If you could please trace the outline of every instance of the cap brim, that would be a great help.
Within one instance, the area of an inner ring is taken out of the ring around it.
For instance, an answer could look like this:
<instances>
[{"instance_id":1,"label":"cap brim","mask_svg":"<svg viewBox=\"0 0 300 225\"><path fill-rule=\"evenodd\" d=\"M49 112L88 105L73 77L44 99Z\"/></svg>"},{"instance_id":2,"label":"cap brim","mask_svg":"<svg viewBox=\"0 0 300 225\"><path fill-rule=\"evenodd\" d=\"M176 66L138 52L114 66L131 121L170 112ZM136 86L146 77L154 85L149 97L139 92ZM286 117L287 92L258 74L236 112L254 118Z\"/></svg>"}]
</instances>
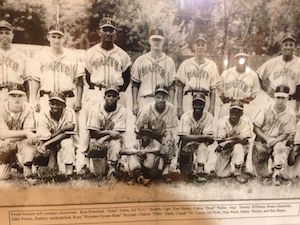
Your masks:
<instances>
[{"instance_id":1,"label":"cap brim","mask_svg":"<svg viewBox=\"0 0 300 225\"><path fill-rule=\"evenodd\" d=\"M200 98L196 98L191 101L193 102L198 100L199 101L201 101L205 103L207 101L204 99Z\"/></svg>"},{"instance_id":2,"label":"cap brim","mask_svg":"<svg viewBox=\"0 0 300 225\"><path fill-rule=\"evenodd\" d=\"M57 100L61 102L65 103L65 100L61 99L63 98L57 97L52 97L48 100L50 101L53 100Z\"/></svg>"},{"instance_id":3,"label":"cap brim","mask_svg":"<svg viewBox=\"0 0 300 225\"><path fill-rule=\"evenodd\" d=\"M9 95L12 94L27 95L26 94L24 91L19 90L12 90L8 92Z\"/></svg>"},{"instance_id":4,"label":"cap brim","mask_svg":"<svg viewBox=\"0 0 300 225\"><path fill-rule=\"evenodd\" d=\"M202 38L197 38L194 42L194 43L200 40L206 43L208 43L208 41L206 39Z\"/></svg>"},{"instance_id":5,"label":"cap brim","mask_svg":"<svg viewBox=\"0 0 300 225\"><path fill-rule=\"evenodd\" d=\"M119 94L120 92L118 90L114 89L107 89L106 91L105 89L105 93L110 92L114 92Z\"/></svg>"},{"instance_id":6,"label":"cap brim","mask_svg":"<svg viewBox=\"0 0 300 225\"><path fill-rule=\"evenodd\" d=\"M238 109L242 111L243 111L243 108L238 106L231 106L230 109Z\"/></svg>"},{"instance_id":7,"label":"cap brim","mask_svg":"<svg viewBox=\"0 0 300 225\"><path fill-rule=\"evenodd\" d=\"M1 28L5 28L9 30L13 31L13 28L8 26L0 26L0 30Z\"/></svg>"},{"instance_id":8,"label":"cap brim","mask_svg":"<svg viewBox=\"0 0 300 225\"><path fill-rule=\"evenodd\" d=\"M100 26L100 29L107 27L110 27L116 30L117 30L115 26L107 24L105 25Z\"/></svg>"},{"instance_id":9,"label":"cap brim","mask_svg":"<svg viewBox=\"0 0 300 225\"><path fill-rule=\"evenodd\" d=\"M161 35L152 35L151 34L150 39L153 39L154 38L163 40L165 38Z\"/></svg>"},{"instance_id":10,"label":"cap brim","mask_svg":"<svg viewBox=\"0 0 300 225\"><path fill-rule=\"evenodd\" d=\"M297 42L295 41L297 40L291 37L287 37L289 38L284 38L281 43L285 42L287 40L292 40L293 42Z\"/></svg>"},{"instance_id":11,"label":"cap brim","mask_svg":"<svg viewBox=\"0 0 300 225\"><path fill-rule=\"evenodd\" d=\"M59 34L63 36L64 36L64 33L62 31L56 30L52 30L47 33L52 34Z\"/></svg>"},{"instance_id":12,"label":"cap brim","mask_svg":"<svg viewBox=\"0 0 300 225\"><path fill-rule=\"evenodd\" d=\"M289 94L287 93L278 92L274 94L274 97L283 97L288 98L289 96Z\"/></svg>"},{"instance_id":13,"label":"cap brim","mask_svg":"<svg viewBox=\"0 0 300 225\"><path fill-rule=\"evenodd\" d=\"M249 58L248 57L250 56L248 54L244 53L239 53L235 55L234 58L243 57Z\"/></svg>"},{"instance_id":14,"label":"cap brim","mask_svg":"<svg viewBox=\"0 0 300 225\"><path fill-rule=\"evenodd\" d=\"M159 89L155 91L155 94L159 92L161 92L167 94L168 94L168 91L164 89Z\"/></svg>"}]
</instances>

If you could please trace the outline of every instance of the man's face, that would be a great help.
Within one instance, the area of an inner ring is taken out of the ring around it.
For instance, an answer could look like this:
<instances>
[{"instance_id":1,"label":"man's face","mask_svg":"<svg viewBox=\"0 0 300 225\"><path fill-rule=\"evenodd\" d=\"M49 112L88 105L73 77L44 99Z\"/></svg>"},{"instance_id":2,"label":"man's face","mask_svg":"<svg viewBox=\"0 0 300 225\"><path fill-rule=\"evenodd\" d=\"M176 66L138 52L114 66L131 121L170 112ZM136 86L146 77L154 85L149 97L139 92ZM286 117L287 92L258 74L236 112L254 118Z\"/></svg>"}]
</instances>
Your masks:
<instances>
[{"instance_id":1,"label":"man's face","mask_svg":"<svg viewBox=\"0 0 300 225\"><path fill-rule=\"evenodd\" d=\"M229 121L232 123L230 124L236 125L239 121L242 115L243 115L243 111L239 109L233 108L234 109L230 109L230 114Z\"/></svg>"},{"instance_id":2,"label":"man's face","mask_svg":"<svg viewBox=\"0 0 300 225\"><path fill-rule=\"evenodd\" d=\"M65 103L62 102L58 100L54 99L53 99L49 101L50 103L50 111L54 114L60 114L58 115L62 114L63 111L65 107Z\"/></svg>"},{"instance_id":3,"label":"man's face","mask_svg":"<svg viewBox=\"0 0 300 225\"><path fill-rule=\"evenodd\" d=\"M194 43L195 54L198 55L204 55L202 54L206 53L207 49L207 43L204 41L200 39L198 40Z\"/></svg>"},{"instance_id":4,"label":"man's face","mask_svg":"<svg viewBox=\"0 0 300 225\"><path fill-rule=\"evenodd\" d=\"M201 115L203 111L205 106L205 102L204 102L200 100L197 100L193 101L193 108L195 113L199 115L200 113Z\"/></svg>"},{"instance_id":5,"label":"man's face","mask_svg":"<svg viewBox=\"0 0 300 225\"><path fill-rule=\"evenodd\" d=\"M162 50L164 42L164 39L158 38L150 38L149 41L150 47L151 45L151 49L156 50Z\"/></svg>"},{"instance_id":6,"label":"man's face","mask_svg":"<svg viewBox=\"0 0 300 225\"><path fill-rule=\"evenodd\" d=\"M107 92L106 92L104 97L106 105L109 106L115 106L117 103L119 99L119 94L117 92L113 91L109 91Z\"/></svg>"},{"instance_id":7,"label":"man's face","mask_svg":"<svg viewBox=\"0 0 300 225\"><path fill-rule=\"evenodd\" d=\"M25 95L19 94L9 94L9 102L10 106L14 108L18 108L22 106L25 100Z\"/></svg>"},{"instance_id":8,"label":"man's face","mask_svg":"<svg viewBox=\"0 0 300 225\"><path fill-rule=\"evenodd\" d=\"M237 67L243 67L247 66L248 60L248 58L246 57L238 57L236 58L235 59L235 63Z\"/></svg>"},{"instance_id":9,"label":"man's face","mask_svg":"<svg viewBox=\"0 0 300 225\"><path fill-rule=\"evenodd\" d=\"M157 92L155 95L155 102L156 108L161 110L165 109L167 98L167 94L162 92Z\"/></svg>"},{"instance_id":10,"label":"man's face","mask_svg":"<svg viewBox=\"0 0 300 225\"><path fill-rule=\"evenodd\" d=\"M51 47L55 49L61 50L63 47L65 41L65 37L63 35L56 33L52 33L54 34L48 34L48 36L47 37L50 44L50 48Z\"/></svg>"},{"instance_id":11,"label":"man's face","mask_svg":"<svg viewBox=\"0 0 300 225\"><path fill-rule=\"evenodd\" d=\"M283 110L287 107L286 106L288 99L287 97L281 97L277 96L276 98L275 96L275 104L278 109Z\"/></svg>"},{"instance_id":12,"label":"man's face","mask_svg":"<svg viewBox=\"0 0 300 225\"><path fill-rule=\"evenodd\" d=\"M288 39L286 40L282 43L281 50L283 55L288 56L292 56L293 54L293 53L295 46L295 42L292 40Z\"/></svg>"},{"instance_id":13,"label":"man's face","mask_svg":"<svg viewBox=\"0 0 300 225\"><path fill-rule=\"evenodd\" d=\"M110 27L103 27L105 28L101 28L99 32L100 38L101 36L101 41L104 42L110 43L114 43L116 36L116 32L114 28Z\"/></svg>"},{"instance_id":14,"label":"man's face","mask_svg":"<svg viewBox=\"0 0 300 225\"><path fill-rule=\"evenodd\" d=\"M142 136L141 137L142 147L144 147L144 148L148 146L150 144L151 138L148 136L144 135Z\"/></svg>"},{"instance_id":15,"label":"man's face","mask_svg":"<svg viewBox=\"0 0 300 225\"><path fill-rule=\"evenodd\" d=\"M12 31L6 28L0 28L0 47L2 48L6 48L10 46L12 42L14 35Z\"/></svg>"}]
</instances>

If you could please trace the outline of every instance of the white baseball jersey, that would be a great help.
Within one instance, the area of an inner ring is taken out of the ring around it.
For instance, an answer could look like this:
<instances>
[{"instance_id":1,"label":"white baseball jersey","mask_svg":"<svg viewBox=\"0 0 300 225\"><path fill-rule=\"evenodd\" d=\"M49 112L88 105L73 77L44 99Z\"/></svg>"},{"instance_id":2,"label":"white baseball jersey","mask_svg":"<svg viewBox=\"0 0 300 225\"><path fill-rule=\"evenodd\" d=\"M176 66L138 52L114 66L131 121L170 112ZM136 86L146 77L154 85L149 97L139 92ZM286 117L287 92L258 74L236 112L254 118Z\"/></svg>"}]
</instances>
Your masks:
<instances>
[{"instance_id":1,"label":"white baseball jersey","mask_svg":"<svg viewBox=\"0 0 300 225\"><path fill-rule=\"evenodd\" d=\"M182 115L180 122L179 120L178 135L190 135L188 134L195 135L211 135L213 134L212 130L213 118L212 114L206 111L204 111L202 117L197 121L195 120L193 115L193 111L188 111Z\"/></svg>"},{"instance_id":2,"label":"white baseball jersey","mask_svg":"<svg viewBox=\"0 0 300 225\"><path fill-rule=\"evenodd\" d=\"M185 86L184 89L184 93L188 91L192 91L203 90L209 91L212 89L216 88L217 86L220 82L220 77L217 66L213 61L206 58L205 57L205 62L203 64L199 64L195 61L195 57L192 57L182 62L177 72L176 79L180 80Z\"/></svg>"},{"instance_id":3,"label":"white baseball jersey","mask_svg":"<svg viewBox=\"0 0 300 225\"><path fill-rule=\"evenodd\" d=\"M56 132L64 126L73 124L76 126L76 115L74 110L70 108L66 107L63 112L61 118L57 121L51 117L50 112L42 113L38 119L37 122L37 133L41 141L42 140L46 140L50 139L51 135ZM76 128L75 126L74 132L75 135Z\"/></svg>"},{"instance_id":4,"label":"white baseball jersey","mask_svg":"<svg viewBox=\"0 0 300 225\"><path fill-rule=\"evenodd\" d=\"M20 113L14 113L10 111L8 106L8 102L5 102L1 104L0 113L0 131L3 132L2 129L7 130L35 130L36 128L35 120L34 115L34 111L32 107L27 103L24 103L24 105Z\"/></svg>"},{"instance_id":5,"label":"white baseball jersey","mask_svg":"<svg viewBox=\"0 0 300 225\"><path fill-rule=\"evenodd\" d=\"M257 114L253 119L254 124L262 130L267 136L275 138L282 134L287 134L294 133L295 131L296 121L296 117L288 108L284 111L280 113L276 112L274 108L274 104L268 108L260 110Z\"/></svg>"},{"instance_id":6,"label":"white baseball jersey","mask_svg":"<svg viewBox=\"0 0 300 225\"><path fill-rule=\"evenodd\" d=\"M275 90L277 86L281 84L285 84L289 86L291 95L295 93L296 89L296 86L300 84L300 58L294 55L292 60L288 62L286 62L283 60L281 55L266 61L257 71L259 77L263 80L269 79L271 87Z\"/></svg>"},{"instance_id":7,"label":"white baseball jersey","mask_svg":"<svg viewBox=\"0 0 300 225\"><path fill-rule=\"evenodd\" d=\"M127 112L126 108L122 105L117 104L117 108L113 111L111 112L107 112L104 107L104 104L99 104L95 106L94 107L89 115L88 121L87 124L87 129L92 130L113 130L123 132L126 130L126 122Z\"/></svg>"},{"instance_id":8,"label":"white baseball jersey","mask_svg":"<svg viewBox=\"0 0 300 225\"><path fill-rule=\"evenodd\" d=\"M254 98L259 91L260 90L260 86L258 77L255 71L254 71L248 67L246 67L246 69L244 73L239 73L236 69L236 67L232 67L222 73L220 86L218 88L222 95L223 93L224 97L227 97L232 98L236 100L243 100L243 99L252 97Z\"/></svg>"},{"instance_id":9,"label":"white baseball jersey","mask_svg":"<svg viewBox=\"0 0 300 225\"><path fill-rule=\"evenodd\" d=\"M25 80L26 81L30 79L30 73L28 70L28 65L27 58L22 52L18 50L14 47L11 48L11 49L7 51L2 51L4 50L0 49L0 86L5 85L9 83L14 83L23 84Z\"/></svg>"},{"instance_id":10,"label":"white baseball jersey","mask_svg":"<svg viewBox=\"0 0 300 225\"><path fill-rule=\"evenodd\" d=\"M159 59L154 59L149 52L142 55L137 58L132 67L131 72L132 76L132 80L136 82L141 84L139 90L139 95L144 96L153 95L155 91L156 84L166 84L164 85L169 86L174 82L175 78L175 65L174 61L170 57L163 53Z\"/></svg>"},{"instance_id":11,"label":"white baseball jersey","mask_svg":"<svg viewBox=\"0 0 300 225\"><path fill-rule=\"evenodd\" d=\"M63 50L63 54L58 56L54 55L50 47L42 50L34 57L34 63L33 68L34 72L33 75L33 79L40 82L40 89L48 92L61 91L59 92L74 90L76 87L76 82L79 76L85 76L84 69L84 64L80 62L78 57L75 52L65 48Z\"/></svg>"},{"instance_id":12,"label":"white baseball jersey","mask_svg":"<svg viewBox=\"0 0 300 225\"><path fill-rule=\"evenodd\" d=\"M155 102L151 102L144 106L139 113L136 120L136 125L138 129L143 127L146 124L161 124L164 129L165 127L165 130L172 130L172 129L177 127L178 126L177 121L177 116L175 107L170 103L166 101L166 106L164 111L161 113L157 112L155 108Z\"/></svg>"},{"instance_id":13,"label":"white baseball jersey","mask_svg":"<svg viewBox=\"0 0 300 225\"><path fill-rule=\"evenodd\" d=\"M240 120L237 125L233 126L231 124L229 121L229 116L226 116L220 119L218 125L216 136L216 139L219 140L226 138L235 137L240 137L241 139L246 138L251 138L252 134L252 123L248 117L243 115L244 116L241 116Z\"/></svg>"},{"instance_id":14,"label":"white baseball jersey","mask_svg":"<svg viewBox=\"0 0 300 225\"><path fill-rule=\"evenodd\" d=\"M294 139L294 143L295 145L299 145L300 143L300 122L299 120L296 126L296 131Z\"/></svg>"},{"instance_id":15,"label":"white baseball jersey","mask_svg":"<svg viewBox=\"0 0 300 225\"><path fill-rule=\"evenodd\" d=\"M129 55L123 50L121 48L114 44L114 48L108 51L102 48L101 47L101 43L99 43L87 50L86 57L86 68L91 75L90 80L93 83L97 85L101 85L105 86L112 83L121 86L124 82L122 77L122 73L126 71L131 64L131 60Z\"/></svg>"}]
</instances>

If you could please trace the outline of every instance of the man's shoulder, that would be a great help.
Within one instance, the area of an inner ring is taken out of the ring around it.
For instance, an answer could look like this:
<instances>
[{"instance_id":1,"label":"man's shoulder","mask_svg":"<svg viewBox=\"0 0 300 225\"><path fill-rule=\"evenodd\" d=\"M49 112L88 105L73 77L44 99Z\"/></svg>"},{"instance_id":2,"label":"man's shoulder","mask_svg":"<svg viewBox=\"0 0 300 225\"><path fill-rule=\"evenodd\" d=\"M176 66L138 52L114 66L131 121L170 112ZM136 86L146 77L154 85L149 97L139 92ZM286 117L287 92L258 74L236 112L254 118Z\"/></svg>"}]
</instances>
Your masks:
<instances>
[{"instance_id":1,"label":"man's shoulder","mask_svg":"<svg viewBox=\"0 0 300 225\"><path fill-rule=\"evenodd\" d=\"M100 44L98 43L94 45L88 49L87 48L86 55L92 54L98 50L100 49Z\"/></svg>"},{"instance_id":2,"label":"man's shoulder","mask_svg":"<svg viewBox=\"0 0 300 225\"><path fill-rule=\"evenodd\" d=\"M214 66L218 67L217 66L216 63L211 59L207 58L205 58L206 62L211 65Z\"/></svg>"}]
</instances>

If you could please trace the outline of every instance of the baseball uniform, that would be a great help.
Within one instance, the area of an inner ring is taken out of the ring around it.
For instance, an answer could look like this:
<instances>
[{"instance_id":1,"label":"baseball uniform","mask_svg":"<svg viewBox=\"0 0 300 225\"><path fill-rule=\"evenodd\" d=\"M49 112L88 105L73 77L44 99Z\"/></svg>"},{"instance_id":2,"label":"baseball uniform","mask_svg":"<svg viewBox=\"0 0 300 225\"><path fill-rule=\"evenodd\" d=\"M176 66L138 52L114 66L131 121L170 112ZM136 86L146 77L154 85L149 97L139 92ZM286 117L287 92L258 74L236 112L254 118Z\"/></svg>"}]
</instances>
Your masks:
<instances>
[{"instance_id":1,"label":"baseball uniform","mask_svg":"<svg viewBox=\"0 0 300 225\"><path fill-rule=\"evenodd\" d=\"M216 174L220 177L227 177L232 174L236 175L236 166L241 166L244 164L244 160L245 156L248 151L248 147L239 143L234 145L232 151L225 150L219 153L217 158L216 165ZM252 123L248 117L244 115L242 115L237 125L233 126L231 124L229 121L229 116L226 116L220 119L219 122L216 134L216 140L222 140L227 138L238 137L241 139L247 138L248 139L252 137L252 127L253 127Z\"/></svg>"},{"instance_id":2,"label":"baseball uniform","mask_svg":"<svg viewBox=\"0 0 300 225\"><path fill-rule=\"evenodd\" d=\"M295 133L296 118L294 114L287 108L282 112L279 113L275 110L273 105L265 109L260 110L257 114L253 119L254 125L260 128L265 135L274 139L282 134L290 134ZM273 148L273 151L274 165L281 165L286 166L289 149L285 146L286 140L277 143ZM271 169L270 161L262 162L259 164L255 163L255 159L253 159L254 170L255 168L257 176L267 176L271 173L270 169Z\"/></svg>"},{"instance_id":3,"label":"baseball uniform","mask_svg":"<svg viewBox=\"0 0 300 225\"><path fill-rule=\"evenodd\" d=\"M209 93L213 89L217 87L220 81L220 77L217 66L212 60L206 58L203 64L199 64L195 61L195 57L187 59L181 63L178 70L176 75L176 79L180 81L185 85L184 87L183 108L185 112L192 110L192 94L191 93L199 91L203 91ZM205 109L209 109L210 103L210 99L207 94L206 101L206 105Z\"/></svg>"},{"instance_id":4,"label":"baseball uniform","mask_svg":"<svg viewBox=\"0 0 300 225\"><path fill-rule=\"evenodd\" d=\"M73 109L66 107L63 112L59 120L58 121L51 117L50 112L45 112L41 114L37 121L37 133L41 141L46 141L50 139L52 134L60 130L63 126L75 124L75 128L72 134L76 134L76 115ZM58 167L60 172L64 174L65 172L65 164L70 165L75 164L75 150L73 137L71 136L60 141L60 148L57 155L57 161Z\"/></svg>"},{"instance_id":5,"label":"baseball uniform","mask_svg":"<svg viewBox=\"0 0 300 225\"><path fill-rule=\"evenodd\" d=\"M30 144L28 139L8 139L6 140L0 140L0 164L5 164L1 168L0 175L0 179L7 179L10 175L10 165L15 159L16 156L22 165L27 165L32 163L34 156L35 148ZM8 102L1 103L0 112L0 132L5 132L5 130L30 130L34 131L36 129L33 108L29 104L25 103L20 113L15 113L10 111L8 106ZM10 143L5 145L5 141Z\"/></svg>"},{"instance_id":6,"label":"baseball uniform","mask_svg":"<svg viewBox=\"0 0 300 225\"><path fill-rule=\"evenodd\" d=\"M142 55L137 58L133 65L131 69L132 79L135 82L140 84L139 91L139 98L138 100L140 109L145 105L153 100L156 84L163 84L169 87L174 83L175 79L175 65L173 60L168 56L164 53L162 53L161 57L157 59L154 59L149 52Z\"/></svg>"}]
</instances>

